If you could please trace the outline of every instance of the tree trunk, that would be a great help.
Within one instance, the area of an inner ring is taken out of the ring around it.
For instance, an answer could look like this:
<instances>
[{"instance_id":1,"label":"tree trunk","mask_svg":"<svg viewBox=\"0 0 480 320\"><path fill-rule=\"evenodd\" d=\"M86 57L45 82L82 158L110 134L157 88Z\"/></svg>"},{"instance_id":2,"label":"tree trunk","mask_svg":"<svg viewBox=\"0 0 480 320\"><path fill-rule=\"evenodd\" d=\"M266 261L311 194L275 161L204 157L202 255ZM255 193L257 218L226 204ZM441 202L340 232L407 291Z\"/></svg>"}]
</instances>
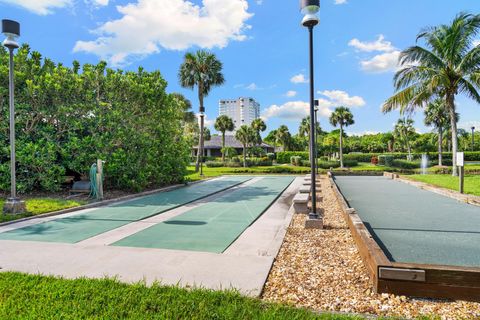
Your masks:
<instances>
[{"instance_id":1,"label":"tree trunk","mask_svg":"<svg viewBox=\"0 0 480 320\"><path fill-rule=\"evenodd\" d=\"M222 162L225 162L225 131L222 131Z\"/></svg>"},{"instance_id":2,"label":"tree trunk","mask_svg":"<svg viewBox=\"0 0 480 320\"><path fill-rule=\"evenodd\" d=\"M243 148L243 165L245 169L246 167L246 146L244 143Z\"/></svg>"},{"instance_id":3,"label":"tree trunk","mask_svg":"<svg viewBox=\"0 0 480 320\"><path fill-rule=\"evenodd\" d=\"M441 127L439 127L438 130L438 153L439 151L438 158L438 165L440 166L444 165L442 163L442 149L443 135L443 131Z\"/></svg>"},{"instance_id":4,"label":"tree trunk","mask_svg":"<svg viewBox=\"0 0 480 320\"><path fill-rule=\"evenodd\" d=\"M199 102L200 106L199 111L200 109L200 126L199 143L199 147L197 156L196 167L195 169L197 173L199 170L200 162L203 161L203 156L204 136L204 121L203 110L204 112L203 101L202 86L199 86Z\"/></svg>"},{"instance_id":5,"label":"tree trunk","mask_svg":"<svg viewBox=\"0 0 480 320\"><path fill-rule=\"evenodd\" d=\"M340 125L340 156L340 165L342 169L344 168L343 159L343 127L344 126Z\"/></svg>"},{"instance_id":6,"label":"tree trunk","mask_svg":"<svg viewBox=\"0 0 480 320\"><path fill-rule=\"evenodd\" d=\"M449 110L451 120L452 142L452 165L453 163L452 171L452 175L454 176L458 176L458 171L456 158L456 154L458 150L457 130L457 126L455 110L455 99L454 95L450 94L447 94L446 100L448 110Z\"/></svg>"}]
</instances>

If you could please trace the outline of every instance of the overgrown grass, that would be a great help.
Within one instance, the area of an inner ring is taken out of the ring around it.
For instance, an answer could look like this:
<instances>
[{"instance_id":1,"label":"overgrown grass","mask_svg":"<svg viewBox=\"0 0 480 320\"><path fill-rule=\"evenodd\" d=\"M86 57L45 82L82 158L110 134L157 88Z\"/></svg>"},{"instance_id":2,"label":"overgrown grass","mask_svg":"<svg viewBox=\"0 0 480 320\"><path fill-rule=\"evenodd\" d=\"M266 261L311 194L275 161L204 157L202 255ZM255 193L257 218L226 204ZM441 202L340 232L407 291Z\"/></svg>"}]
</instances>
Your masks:
<instances>
[{"instance_id":1,"label":"overgrown grass","mask_svg":"<svg viewBox=\"0 0 480 320\"><path fill-rule=\"evenodd\" d=\"M15 220L22 218L60 210L65 209L76 207L85 203L81 201L66 200L45 198L40 198L38 199L26 199L26 205L27 213L19 215L6 215L0 214L0 222L3 222ZM0 212L3 212L4 199L0 199Z\"/></svg>"},{"instance_id":2,"label":"overgrown grass","mask_svg":"<svg viewBox=\"0 0 480 320\"><path fill-rule=\"evenodd\" d=\"M428 174L426 175L416 175L406 176L406 178L422 182L431 184L437 186L457 191L459 190L459 178L448 175ZM465 193L480 196L480 175L465 175Z\"/></svg>"},{"instance_id":3,"label":"overgrown grass","mask_svg":"<svg viewBox=\"0 0 480 320\"><path fill-rule=\"evenodd\" d=\"M7 272L0 274L0 319L184 319L338 319L361 319L357 317L329 314L321 315L305 310L283 305L266 303L258 299L244 297L234 291L214 291L199 289L192 290L156 285L148 287L143 284L128 285L112 280L102 280L86 279L68 280L50 277Z\"/></svg>"}]
</instances>

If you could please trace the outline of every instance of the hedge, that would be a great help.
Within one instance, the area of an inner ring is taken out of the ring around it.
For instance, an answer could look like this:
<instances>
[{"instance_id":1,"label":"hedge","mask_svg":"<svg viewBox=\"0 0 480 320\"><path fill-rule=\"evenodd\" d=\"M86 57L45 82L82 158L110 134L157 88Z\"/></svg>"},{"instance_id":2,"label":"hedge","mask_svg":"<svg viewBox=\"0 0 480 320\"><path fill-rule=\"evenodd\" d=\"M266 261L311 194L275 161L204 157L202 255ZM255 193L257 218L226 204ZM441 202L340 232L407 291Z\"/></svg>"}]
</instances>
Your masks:
<instances>
[{"instance_id":1,"label":"hedge","mask_svg":"<svg viewBox=\"0 0 480 320\"><path fill-rule=\"evenodd\" d=\"M386 154L378 153L353 153L344 155L344 160L355 160L359 162L370 162L372 157L377 156L375 157L384 156L390 156L394 159L401 159L406 160L409 153L384 153ZM465 161L480 161L480 152L474 151L476 152L465 152ZM427 154L430 160L438 159L438 152L431 152L429 153L412 153L413 159L421 159L423 154ZM444 152L442 154L444 159L452 159L452 153Z\"/></svg>"},{"instance_id":2,"label":"hedge","mask_svg":"<svg viewBox=\"0 0 480 320\"><path fill-rule=\"evenodd\" d=\"M309 160L309 154L308 152L294 151L288 151L284 152L278 152L277 155L277 163L282 164L289 164L291 160L291 157L296 156L302 157L300 158L303 160Z\"/></svg>"}]
</instances>

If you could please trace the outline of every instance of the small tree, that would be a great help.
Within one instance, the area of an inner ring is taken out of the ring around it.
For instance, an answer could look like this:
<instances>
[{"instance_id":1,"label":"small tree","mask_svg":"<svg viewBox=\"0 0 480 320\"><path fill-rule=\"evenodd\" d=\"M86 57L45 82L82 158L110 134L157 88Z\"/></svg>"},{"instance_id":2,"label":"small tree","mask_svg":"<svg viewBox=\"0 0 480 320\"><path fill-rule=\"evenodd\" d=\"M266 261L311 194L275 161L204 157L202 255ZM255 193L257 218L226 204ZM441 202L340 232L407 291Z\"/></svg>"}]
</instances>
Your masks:
<instances>
[{"instance_id":1,"label":"small tree","mask_svg":"<svg viewBox=\"0 0 480 320\"><path fill-rule=\"evenodd\" d=\"M264 132L267 128L266 124L265 123L261 118L256 118L258 119L253 120L251 124L252 129L255 131L256 135L255 143L258 145L259 145L262 143L262 139L260 133L260 132Z\"/></svg>"},{"instance_id":2,"label":"small tree","mask_svg":"<svg viewBox=\"0 0 480 320\"><path fill-rule=\"evenodd\" d=\"M243 166L247 168L246 162L247 154L247 149L254 139L256 133L251 127L246 125L243 125L236 131L235 138L242 143L243 149Z\"/></svg>"},{"instance_id":3,"label":"small tree","mask_svg":"<svg viewBox=\"0 0 480 320\"><path fill-rule=\"evenodd\" d=\"M415 130L413 126L414 121L411 119L399 119L396 124L395 127L394 131L394 135L396 138L396 140L401 142L404 148L406 148L408 152L408 160L410 161L412 160L411 139L412 141L414 134L415 136Z\"/></svg>"},{"instance_id":4,"label":"small tree","mask_svg":"<svg viewBox=\"0 0 480 320\"><path fill-rule=\"evenodd\" d=\"M222 115L217 118L214 125L214 128L218 131L222 133L222 160L224 163L225 159L225 154L223 151L225 148L225 137L226 131L230 132L234 130L235 126L233 120L229 117L225 115Z\"/></svg>"},{"instance_id":5,"label":"small tree","mask_svg":"<svg viewBox=\"0 0 480 320\"><path fill-rule=\"evenodd\" d=\"M286 125L282 125L277 129L276 134L276 139L283 147L283 151L288 151L288 146L291 140L291 135L287 126Z\"/></svg>"},{"instance_id":6,"label":"small tree","mask_svg":"<svg viewBox=\"0 0 480 320\"><path fill-rule=\"evenodd\" d=\"M343 107L339 107L335 109L330 118L330 123L335 127L338 125L340 128L340 136L339 140L340 150L340 160L341 168L344 168L343 159L343 128L354 124L353 115L350 111L349 108Z\"/></svg>"}]
</instances>

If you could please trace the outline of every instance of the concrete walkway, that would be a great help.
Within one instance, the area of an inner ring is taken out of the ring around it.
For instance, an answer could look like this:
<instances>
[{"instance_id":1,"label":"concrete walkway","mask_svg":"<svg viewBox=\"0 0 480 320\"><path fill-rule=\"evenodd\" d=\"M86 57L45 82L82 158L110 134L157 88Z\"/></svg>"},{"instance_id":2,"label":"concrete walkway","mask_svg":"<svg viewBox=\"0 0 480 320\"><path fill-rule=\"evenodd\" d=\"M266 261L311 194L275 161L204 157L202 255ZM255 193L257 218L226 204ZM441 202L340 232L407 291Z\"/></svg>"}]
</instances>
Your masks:
<instances>
[{"instance_id":1,"label":"concrete walkway","mask_svg":"<svg viewBox=\"0 0 480 320\"><path fill-rule=\"evenodd\" d=\"M235 242L222 254L188 251L160 249L118 247L108 245L128 235L181 214L193 208L202 206L209 201L233 192L239 188L248 188L248 181L246 186L241 185L209 197L144 220L136 221L74 244L30 241L0 240L0 271L16 271L61 276L69 278L86 277L96 278L115 277L122 281L129 282L145 281L150 284L155 281L169 285L196 286L217 289L235 288L244 294L255 296L260 295L274 260L279 250L293 214L289 209L291 199L300 187L303 179L297 178L277 200L255 223L245 230ZM9 229L16 228L13 224Z\"/></svg>"}]
</instances>

